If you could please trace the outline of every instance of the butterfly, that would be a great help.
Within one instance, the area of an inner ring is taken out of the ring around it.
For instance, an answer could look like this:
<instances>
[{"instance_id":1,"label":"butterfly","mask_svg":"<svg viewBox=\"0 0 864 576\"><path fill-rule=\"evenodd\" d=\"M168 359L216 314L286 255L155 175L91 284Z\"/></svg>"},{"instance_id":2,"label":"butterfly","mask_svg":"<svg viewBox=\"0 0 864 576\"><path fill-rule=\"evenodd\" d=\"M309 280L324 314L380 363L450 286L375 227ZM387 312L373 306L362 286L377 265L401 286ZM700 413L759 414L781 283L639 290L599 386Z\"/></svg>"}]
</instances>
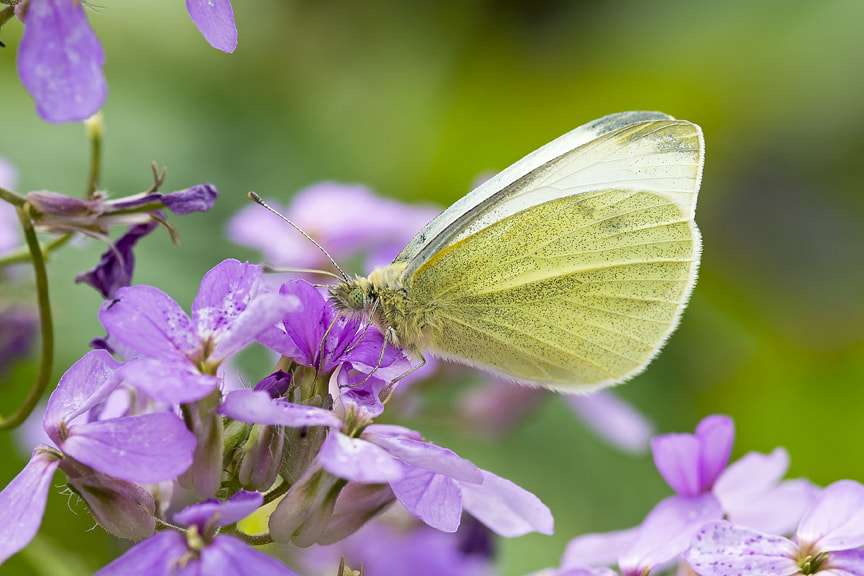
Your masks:
<instances>
[{"instance_id":1,"label":"butterfly","mask_svg":"<svg viewBox=\"0 0 864 576\"><path fill-rule=\"evenodd\" d=\"M603 117L573 130L533 152L471 191L427 224L390 264L374 270L366 277L346 278L328 289L335 307L348 314L366 314L385 334L388 342L424 358L423 352L485 370L514 381L569 392L585 392L619 383L641 372L661 348L678 323L695 283L702 242L694 217L704 158L704 138L698 125L655 112L624 112Z\"/></svg>"}]
</instances>

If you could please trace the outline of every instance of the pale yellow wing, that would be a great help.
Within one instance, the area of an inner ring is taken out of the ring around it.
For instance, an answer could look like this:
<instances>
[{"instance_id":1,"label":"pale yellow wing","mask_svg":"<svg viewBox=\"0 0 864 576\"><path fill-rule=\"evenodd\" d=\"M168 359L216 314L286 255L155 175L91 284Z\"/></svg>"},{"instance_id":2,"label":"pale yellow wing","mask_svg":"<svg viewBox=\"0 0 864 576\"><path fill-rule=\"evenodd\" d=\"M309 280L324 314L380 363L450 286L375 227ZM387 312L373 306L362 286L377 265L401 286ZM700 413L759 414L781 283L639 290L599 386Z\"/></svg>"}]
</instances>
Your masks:
<instances>
[{"instance_id":1,"label":"pale yellow wing","mask_svg":"<svg viewBox=\"0 0 864 576\"><path fill-rule=\"evenodd\" d=\"M521 382L532 383L571 392L585 391L617 383L639 372L647 364L676 325L695 280L701 242L690 211L668 195L629 189L609 189L587 192L542 203L505 218L444 249L422 265L409 281L414 303L434 311L435 326L428 332L424 344L436 355L483 368Z\"/></svg>"}]
</instances>

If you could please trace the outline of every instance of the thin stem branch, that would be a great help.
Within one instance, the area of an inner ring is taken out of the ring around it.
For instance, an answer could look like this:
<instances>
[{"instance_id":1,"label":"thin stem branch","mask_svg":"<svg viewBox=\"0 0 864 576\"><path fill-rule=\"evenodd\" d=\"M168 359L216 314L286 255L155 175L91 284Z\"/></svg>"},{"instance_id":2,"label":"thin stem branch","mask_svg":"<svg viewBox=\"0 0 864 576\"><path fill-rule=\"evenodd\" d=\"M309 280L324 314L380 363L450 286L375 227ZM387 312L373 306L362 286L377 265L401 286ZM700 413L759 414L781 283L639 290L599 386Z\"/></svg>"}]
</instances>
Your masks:
<instances>
[{"instance_id":1,"label":"thin stem branch","mask_svg":"<svg viewBox=\"0 0 864 576\"><path fill-rule=\"evenodd\" d=\"M273 543L272 537L269 533L265 533L253 535L247 534L233 527L226 527L222 529L221 533L225 534L229 534L240 539L249 544L255 546L261 546Z\"/></svg>"},{"instance_id":2,"label":"thin stem branch","mask_svg":"<svg viewBox=\"0 0 864 576\"><path fill-rule=\"evenodd\" d=\"M4 200L12 205L20 207L25 205L26 201L26 198L12 191L6 189L0 186L0 199Z\"/></svg>"},{"instance_id":3,"label":"thin stem branch","mask_svg":"<svg viewBox=\"0 0 864 576\"><path fill-rule=\"evenodd\" d=\"M25 421L33 410L42 396L51 378L53 368L54 346L53 324L50 307L47 274L42 252L31 220L25 209L19 206L16 210L24 232L25 238L30 249L35 275L41 326L42 342L42 359L40 369L36 382L28 394L23 404L17 411L7 418L0 417L0 430L15 428Z\"/></svg>"},{"instance_id":4,"label":"thin stem branch","mask_svg":"<svg viewBox=\"0 0 864 576\"><path fill-rule=\"evenodd\" d=\"M23 247L20 249L9 253L0 257L0 268L13 264L28 262L32 259L29 247ZM54 239L47 243L41 246L42 257L46 260L49 258L51 252L65 244L72 238L73 233L68 233Z\"/></svg>"}]
</instances>

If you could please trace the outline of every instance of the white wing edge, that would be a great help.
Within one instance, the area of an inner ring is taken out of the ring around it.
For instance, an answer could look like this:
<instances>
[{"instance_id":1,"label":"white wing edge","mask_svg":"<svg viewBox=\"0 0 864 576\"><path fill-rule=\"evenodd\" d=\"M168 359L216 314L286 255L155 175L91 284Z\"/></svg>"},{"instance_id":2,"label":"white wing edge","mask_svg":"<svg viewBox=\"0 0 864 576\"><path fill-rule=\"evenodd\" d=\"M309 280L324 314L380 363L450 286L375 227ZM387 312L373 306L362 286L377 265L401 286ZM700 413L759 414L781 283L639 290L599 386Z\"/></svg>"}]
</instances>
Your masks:
<instances>
[{"instance_id":1,"label":"white wing edge","mask_svg":"<svg viewBox=\"0 0 864 576\"><path fill-rule=\"evenodd\" d=\"M675 120L671 116L658 112L635 111L618 113L605 116L578 127L535 150L486 181L458 200L427 224L406 246L394 261L409 261L415 258L426 245L435 238L458 218L525 175L554 159L605 134L637 123L656 120Z\"/></svg>"}]
</instances>

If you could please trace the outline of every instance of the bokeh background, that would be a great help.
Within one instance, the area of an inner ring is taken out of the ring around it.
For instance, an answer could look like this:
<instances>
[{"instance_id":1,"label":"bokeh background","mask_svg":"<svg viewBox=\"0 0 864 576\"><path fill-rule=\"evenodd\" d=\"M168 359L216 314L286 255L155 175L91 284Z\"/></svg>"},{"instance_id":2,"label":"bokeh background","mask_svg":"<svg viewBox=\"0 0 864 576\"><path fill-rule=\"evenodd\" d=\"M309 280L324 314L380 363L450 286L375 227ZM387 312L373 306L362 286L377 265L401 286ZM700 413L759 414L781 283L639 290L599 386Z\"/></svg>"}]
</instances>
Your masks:
<instances>
[{"instance_id":1,"label":"bokeh background","mask_svg":"<svg viewBox=\"0 0 864 576\"><path fill-rule=\"evenodd\" d=\"M160 232L140 243L135 281L160 287L189 309L202 274L225 257L259 260L253 251L233 245L225 237L226 220L247 204L247 190L287 201L299 188L324 180L366 184L383 195L411 202L426 200L446 205L464 194L478 175L500 169L562 133L602 115L623 110L658 110L701 124L707 140L707 161L697 215L705 246L699 282L680 328L649 370L617 390L655 423L658 432L690 431L705 414L724 413L734 417L738 432L733 457L785 445L792 457L790 477L805 476L822 485L844 477L864 481L864 198L861 170L864 153L864 4L859 0L589 1L371 0L360 3L296 0L235 1L240 46L232 56L207 47L178 0L94 3L89 17L106 50L109 87L102 186L118 197L149 188L151 160L168 166L167 191L208 181L222 192L212 212L172 219L183 239L176 247ZM448 381L432 388L429 410L411 421L424 435L537 494L556 514L556 534L501 541L499 564L504 575L515 576L557 563L567 541L578 534L634 526L668 490L648 456L627 455L600 441L552 394L509 432L493 439L469 433L450 414L458 404L460 386ZM0 153L20 169L20 192L46 189L80 196L87 178L88 148L81 124L49 125L39 119L14 70L21 25L11 21L0 34L7 47L0 50ZM105 246L85 240L58 252L49 264L58 345L55 379L87 350L90 338L103 334L96 315L101 299L90 287L73 284L75 273L92 267ZM93 570L117 555L123 546L97 528L82 509L70 514L65 496L53 494L40 538L29 549L0 568L2 574L38 574L42 555L60 555L70 570ZM12 411L37 372L37 354L5 375L0 387L0 412ZM0 485L6 485L27 460L11 434L0 435Z\"/></svg>"}]
</instances>

